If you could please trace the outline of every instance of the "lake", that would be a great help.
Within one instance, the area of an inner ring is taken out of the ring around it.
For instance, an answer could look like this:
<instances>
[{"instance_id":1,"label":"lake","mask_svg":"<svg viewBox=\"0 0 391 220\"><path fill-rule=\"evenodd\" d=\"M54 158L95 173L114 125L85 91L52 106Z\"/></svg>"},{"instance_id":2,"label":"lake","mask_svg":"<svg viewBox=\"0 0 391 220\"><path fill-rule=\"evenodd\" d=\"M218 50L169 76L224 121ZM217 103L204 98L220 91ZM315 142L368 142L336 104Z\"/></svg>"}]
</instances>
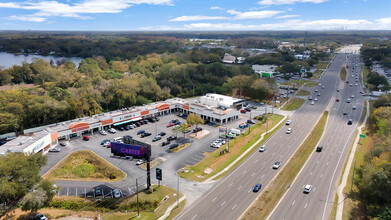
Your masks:
<instances>
[{"instance_id":1,"label":"lake","mask_svg":"<svg viewBox=\"0 0 391 220\"><path fill-rule=\"evenodd\" d=\"M4 52L0 52L0 66L7 68L11 67L14 65L21 65L23 61L28 62L26 63L31 63L33 58L39 58L44 60L49 61L53 60L55 62L58 60L66 59L71 61L78 67L83 58L77 57L59 57L51 56L31 55L16 55L9 53Z\"/></svg>"}]
</instances>

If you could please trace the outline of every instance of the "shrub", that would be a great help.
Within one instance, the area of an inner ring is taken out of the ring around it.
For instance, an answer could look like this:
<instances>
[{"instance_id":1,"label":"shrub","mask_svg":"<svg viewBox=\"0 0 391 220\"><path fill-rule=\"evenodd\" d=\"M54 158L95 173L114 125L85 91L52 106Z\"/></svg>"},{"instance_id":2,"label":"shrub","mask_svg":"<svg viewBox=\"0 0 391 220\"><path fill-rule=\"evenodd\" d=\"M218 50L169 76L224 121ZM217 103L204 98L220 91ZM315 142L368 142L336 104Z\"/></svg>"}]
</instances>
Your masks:
<instances>
[{"instance_id":1,"label":"shrub","mask_svg":"<svg viewBox=\"0 0 391 220\"><path fill-rule=\"evenodd\" d=\"M79 165L71 172L75 175L82 178L88 177L95 173L95 168L92 164L86 163L84 163Z\"/></svg>"},{"instance_id":2,"label":"shrub","mask_svg":"<svg viewBox=\"0 0 391 220\"><path fill-rule=\"evenodd\" d=\"M109 179L116 179L116 173L111 173L109 177Z\"/></svg>"}]
</instances>

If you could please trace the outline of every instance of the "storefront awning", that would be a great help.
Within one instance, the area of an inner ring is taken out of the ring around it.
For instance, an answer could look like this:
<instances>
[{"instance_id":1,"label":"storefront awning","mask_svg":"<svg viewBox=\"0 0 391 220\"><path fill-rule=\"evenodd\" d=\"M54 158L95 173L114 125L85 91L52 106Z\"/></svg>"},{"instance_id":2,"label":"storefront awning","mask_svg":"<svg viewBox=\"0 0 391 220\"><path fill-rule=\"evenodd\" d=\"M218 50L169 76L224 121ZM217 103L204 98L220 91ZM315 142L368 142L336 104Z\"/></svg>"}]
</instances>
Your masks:
<instances>
[{"instance_id":1,"label":"storefront awning","mask_svg":"<svg viewBox=\"0 0 391 220\"><path fill-rule=\"evenodd\" d=\"M120 122L114 124L114 126L116 126L128 123L134 121L131 119L129 120L128 120Z\"/></svg>"},{"instance_id":2,"label":"storefront awning","mask_svg":"<svg viewBox=\"0 0 391 220\"><path fill-rule=\"evenodd\" d=\"M132 121L135 122L143 119L140 117L135 117L137 118L133 118Z\"/></svg>"}]
</instances>

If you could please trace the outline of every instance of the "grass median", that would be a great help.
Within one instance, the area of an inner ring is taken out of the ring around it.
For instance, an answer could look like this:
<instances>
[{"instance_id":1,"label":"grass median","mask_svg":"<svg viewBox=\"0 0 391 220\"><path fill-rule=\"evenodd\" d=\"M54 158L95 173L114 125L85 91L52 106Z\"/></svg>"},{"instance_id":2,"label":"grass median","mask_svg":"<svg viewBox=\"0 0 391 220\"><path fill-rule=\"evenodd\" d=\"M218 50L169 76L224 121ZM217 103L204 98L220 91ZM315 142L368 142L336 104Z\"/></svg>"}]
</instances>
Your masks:
<instances>
[{"instance_id":1,"label":"grass median","mask_svg":"<svg viewBox=\"0 0 391 220\"><path fill-rule=\"evenodd\" d=\"M316 64L316 68L319 69L326 69L328 64L328 62L320 62Z\"/></svg>"},{"instance_id":2,"label":"grass median","mask_svg":"<svg viewBox=\"0 0 391 220\"><path fill-rule=\"evenodd\" d=\"M262 121L251 127L250 135L247 129L245 133L240 135L236 138L230 141L230 147L229 153L225 153L220 156L220 152L226 148L226 145L224 145L218 150L216 150L210 153L205 153L205 158L196 164L192 166L186 166L185 169L189 172L183 172L179 175L183 178L188 179L193 181L202 182L218 173L224 169L246 151L250 146L254 144L267 129L269 130L282 120L284 116L273 114L275 115L267 114L268 121L267 119L268 124L266 125L265 121ZM206 174L205 170L208 169L212 171L207 173Z\"/></svg>"},{"instance_id":3,"label":"grass median","mask_svg":"<svg viewBox=\"0 0 391 220\"><path fill-rule=\"evenodd\" d=\"M81 151L76 151L69 154L46 173L42 176L45 178L55 180L62 180L85 181L97 181L112 182L119 181L125 178L126 174L110 163L90 150L79 150Z\"/></svg>"},{"instance_id":4,"label":"grass median","mask_svg":"<svg viewBox=\"0 0 391 220\"><path fill-rule=\"evenodd\" d=\"M291 80L281 84L286 85L297 87L296 88L303 86L304 82L305 83L311 82L307 80L301 80L295 79L297 80Z\"/></svg>"},{"instance_id":5,"label":"grass median","mask_svg":"<svg viewBox=\"0 0 391 220\"><path fill-rule=\"evenodd\" d=\"M314 150L324 131L328 115L328 112L324 112L320 119L311 132L307 137L303 143L279 173L275 179L267 185L263 192L261 196L245 214L243 217L245 219L265 219L273 209L277 203L283 195L287 189L289 189L292 182L312 152Z\"/></svg>"},{"instance_id":6,"label":"grass median","mask_svg":"<svg viewBox=\"0 0 391 220\"><path fill-rule=\"evenodd\" d=\"M296 94L296 96L306 96L310 95L310 92L306 90L301 90L303 89L299 90Z\"/></svg>"},{"instance_id":7,"label":"grass median","mask_svg":"<svg viewBox=\"0 0 391 220\"><path fill-rule=\"evenodd\" d=\"M346 81L347 75L347 71L345 67L342 67L340 71L340 78L342 81Z\"/></svg>"},{"instance_id":8,"label":"grass median","mask_svg":"<svg viewBox=\"0 0 391 220\"><path fill-rule=\"evenodd\" d=\"M301 107L301 106L304 102L305 100L301 98L292 98L280 109L284 110L293 111L291 110L296 110Z\"/></svg>"},{"instance_id":9,"label":"grass median","mask_svg":"<svg viewBox=\"0 0 391 220\"><path fill-rule=\"evenodd\" d=\"M307 82L304 87L314 87L318 85L318 83L316 82Z\"/></svg>"}]
</instances>

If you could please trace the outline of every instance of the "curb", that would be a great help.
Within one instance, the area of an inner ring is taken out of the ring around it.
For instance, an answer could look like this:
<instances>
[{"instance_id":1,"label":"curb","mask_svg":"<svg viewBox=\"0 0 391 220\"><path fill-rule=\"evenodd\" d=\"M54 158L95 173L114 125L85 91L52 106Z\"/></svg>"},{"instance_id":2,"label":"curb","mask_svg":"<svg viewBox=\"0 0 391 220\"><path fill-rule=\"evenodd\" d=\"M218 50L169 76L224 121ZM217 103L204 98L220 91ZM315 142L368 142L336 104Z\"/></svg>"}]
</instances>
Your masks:
<instances>
[{"instance_id":1,"label":"curb","mask_svg":"<svg viewBox=\"0 0 391 220\"><path fill-rule=\"evenodd\" d=\"M342 179L341 183L338 187L337 190L338 200L336 214L335 219L338 220L342 220L343 215L344 203L345 198L344 197L343 191L347 184L347 180L349 176L350 171L356 151L358 143L360 139L359 134L360 136L363 127L365 127L369 114L369 104L368 100L365 100L367 104L367 109L366 116L363 122L360 127L357 128L358 132L358 133L355 139L354 144L348 159L348 162L345 168Z\"/></svg>"},{"instance_id":2,"label":"curb","mask_svg":"<svg viewBox=\"0 0 391 220\"><path fill-rule=\"evenodd\" d=\"M221 175L225 172L227 171L244 157L248 152L252 151L254 147L256 147L259 143L260 142L264 139L264 136L268 133L264 132L258 140L250 147L243 153L237 158L229 165L221 171L220 172L205 180L204 183L210 182L212 180L217 177ZM270 132L277 128L280 124L284 122L287 117L285 114L284 118L271 129L267 132Z\"/></svg>"},{"instance_id":3,"label":"curb","mask_svg":"<svg viewBox=\"0 0 391 220\"><path fill-rule=\"evenodd\" d=\"M159 220L163 220L167 218L171 213L171 212L175 207L177 204L177 202L175 202L169 206L166 211L162 216L157 219ZM179 203L180 203L187 198L186 197L185 195L183 196L179 199Z\"/></svg>"}]
</instances>

